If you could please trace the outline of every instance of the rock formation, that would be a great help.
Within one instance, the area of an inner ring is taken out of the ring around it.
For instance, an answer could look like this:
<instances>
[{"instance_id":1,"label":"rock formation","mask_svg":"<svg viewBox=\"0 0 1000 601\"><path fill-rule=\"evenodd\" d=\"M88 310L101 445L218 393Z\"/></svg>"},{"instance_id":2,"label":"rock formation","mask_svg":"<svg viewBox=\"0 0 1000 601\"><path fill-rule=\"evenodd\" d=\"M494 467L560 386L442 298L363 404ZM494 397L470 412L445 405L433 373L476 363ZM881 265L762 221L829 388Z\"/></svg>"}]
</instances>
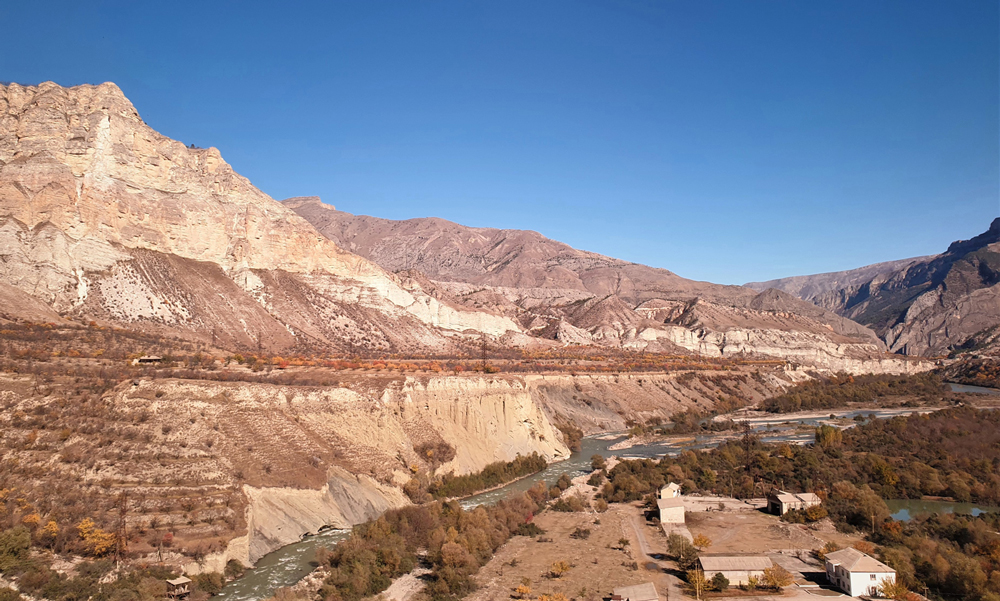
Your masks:
<instances>
[{"instance_id":1,"label":"rock formation","mask_svg":"<svg viewBox=\"0 0 1000 601\"><path fill-rule=\"evenodd\" d=\"M220 346L277 349L295 347L397 349L448 347L448 332L472 330L498 336L521 329L511 319L489 313L449 306L425 294L417 285L396 278L373 263L336 246L299 217L233 171L216 149L189 148L150 129L115 84L66 88L46 82L36 87L0 86L0 251L6 259L0 267L0 281L24 291L60 313L214 339Z\"/></svg>"},{"instance_id":2,"label":"rock formation","mask_svg":"<svg viewBox=\"0 0 1000 601\"><path fill-rule=\"evenodd\" d=\"M345 213L322 203L316 196L283 201L339 246L373 260L388 270L423 280L422 288L452 303L513 317L532 336L565 344L594 344L641 350L702 354L715 357L766 355L833 370L862 371L906 371L920 367L884 357L884 346L872 330L778 290L759 292L746 287L718 285L688 280L666 270L639 265L572 248L530 231L467 227L436 218L395 221Z\"/></svg>"}]
</instances>

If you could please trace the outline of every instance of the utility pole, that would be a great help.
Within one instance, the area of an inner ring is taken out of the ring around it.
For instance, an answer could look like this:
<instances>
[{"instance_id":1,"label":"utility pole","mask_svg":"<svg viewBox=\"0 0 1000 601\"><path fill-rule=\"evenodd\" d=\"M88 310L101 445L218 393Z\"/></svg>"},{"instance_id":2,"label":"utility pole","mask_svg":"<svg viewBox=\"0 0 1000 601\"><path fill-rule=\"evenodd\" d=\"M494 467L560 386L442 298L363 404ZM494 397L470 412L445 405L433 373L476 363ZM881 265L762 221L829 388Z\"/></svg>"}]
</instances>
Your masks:
<instances>
[{"instance_id":1,"label":"utility pole","mask_svg":"<svg viewBox=\"0 0 1000 601\"><path fill-rule=\"evenodd\" d=\"M743 421L743 435L742 440L745 458L745 466L746 474L752 478L751 462L752 436L749 421Z\"/></svg>"},{"instance_id":2,"label":"utility pole","mask_svg":"<svg viewBox=\"0 0 1000 601\"><path fill-rule=\"evenodd\" d=\"M481 338L481 364L482 370L484 374L488 373L488 346L487 337L484 331Z\"/></svg>"}]
</instances>

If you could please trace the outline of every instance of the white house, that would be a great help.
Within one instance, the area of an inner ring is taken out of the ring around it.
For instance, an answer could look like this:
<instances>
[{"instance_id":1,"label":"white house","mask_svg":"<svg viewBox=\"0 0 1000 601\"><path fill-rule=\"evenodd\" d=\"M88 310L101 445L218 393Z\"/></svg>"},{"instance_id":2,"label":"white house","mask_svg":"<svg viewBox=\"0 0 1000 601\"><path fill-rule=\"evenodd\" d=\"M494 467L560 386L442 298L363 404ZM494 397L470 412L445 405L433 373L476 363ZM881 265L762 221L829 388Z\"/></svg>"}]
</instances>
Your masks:
<instances>
[{"instance_id":1,"label":"white house","mask_svg":"<svg viewBox=\"0 0 1000 601\"><path fill-rule=\"evenodd\" d=\"M790 510L803 510L809 507L821 504L822 500L814 493L791 493L779 490L773 490L767 497L768 503L768 511L777 515L782 515Z\"/></svg>"},{"instance_id":2,"label":"white house","mask_svg":"<svg viewBox=\"0 0 1000 601\"><path fill-rule=\"evenodd\" d=\"M659 517L661 524L681 524L685 523L685 512L683 500L677 496L672 498L662 498L657 500L659 513Z\"/></svg>"},{"instance_id":3,"label":"white house","mask_svg":"<svg viewBox=\"0 0 1000 601\"><path fill-rule=\"evenodd\" d=\"M878 595L879 588L883 582L894 582L896 575L895 570L870 556L853 548L848 548L842 550L826 554L825 564L827 577L830 583L836 586L849 595L855 597L863 595Z\"/></svg>"},{"instance_id":4,"label":"white house","mask_svg":"<svg viewBox=\"0 0 1000 601\"><path fill-rule=\"evenodd\" d=\"M661 499L674 498L681 496L681 487L678 483L670 482L669 484L662 488L659 495Z\"/></svg>"},{"instance_id":5,"label":"white house","mask_svg":"<svg viewBox=\"0 0 1000 601\"><path fill-rule=\"evenodd\" d=\"M704 573L705 579L710 579L719 573L724 574L731 586L746 585L751 576L762 579L764 570L773 566L771 559L765 556L741 555L701 555L698 561Z\"/></svg>"}]
</instances>

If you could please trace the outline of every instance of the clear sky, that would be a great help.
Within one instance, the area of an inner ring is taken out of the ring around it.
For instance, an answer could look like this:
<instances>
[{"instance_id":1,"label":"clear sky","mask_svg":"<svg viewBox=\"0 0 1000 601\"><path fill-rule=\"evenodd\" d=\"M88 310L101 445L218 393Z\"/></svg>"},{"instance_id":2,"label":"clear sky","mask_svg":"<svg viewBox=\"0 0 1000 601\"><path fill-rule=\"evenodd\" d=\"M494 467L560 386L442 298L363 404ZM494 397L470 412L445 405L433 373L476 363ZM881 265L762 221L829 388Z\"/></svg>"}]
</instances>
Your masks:
<instances>
[{"instance_id":1,"label":"clear sky","mask_svg":"<svg viewBox=\"0 0 1000 601\"><path fill-rule=\"evenodd\" d=\"M217 147L234 168L274 198L314 194L346 211L396 219L437 215L467 225L533 229L573 246L672 270L686 277L729 283L851 268L879 261L940 252L953 240L979 234L1000 211L1000 18L997 1L632 1L378 1L370 2L0 2L0 80L31 84L51 80L63 85L115 81L157 131L184 142Z\"/></svg>"}]
</instances>

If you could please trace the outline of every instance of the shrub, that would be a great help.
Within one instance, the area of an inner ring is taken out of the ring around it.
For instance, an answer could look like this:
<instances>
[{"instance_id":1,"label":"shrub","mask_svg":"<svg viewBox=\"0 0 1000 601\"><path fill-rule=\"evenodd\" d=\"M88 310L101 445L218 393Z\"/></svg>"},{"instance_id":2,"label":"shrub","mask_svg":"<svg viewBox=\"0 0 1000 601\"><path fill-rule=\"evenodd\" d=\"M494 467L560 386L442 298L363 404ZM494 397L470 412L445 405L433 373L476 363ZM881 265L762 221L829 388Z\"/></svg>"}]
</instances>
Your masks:
<instances>
[{"instance_id":1,"label":"shrub","mask_svg":"<svg viewBox=\"0 0 1000 601\"><path fill-rule=\"evenodd\" d=\"M0 588L0 601L22 601L21 595L16 591L8 587Z\"/></svg>"},{"instance_id":2,"label":"shrub","mask_svg":"<svg viewBox=\"0 0 1000 601\"><path fill-rule=\"evenodd\" d=\"M224 569L224 573L227 578L236 579L242 576L246 570L245 566L237 560L231 558L227 563Z\"/></svg>"},{"instance_id":3,"label":"shrub","mask_svg":"<svg viewBox=\"0 0 1000 601\"><path fill-rule=\"evenodd\" d=\"M222 588L225 583L225 579L222 573L216 572L206 572L193 577L194 584L198 589L211 595L215 595L221 592Z\"/></svg>"},{"instance_id":4,"label":"shrub","mask_svg":"<svg viewBox=\"0 0 1000 601\"><path fill-rule=\"evenodd\" d=\"M724 591L728 589L730 582L721 572L717 573L711 578L710 583L713 590L720 591Z\"/></svg>"},{"instance_id":5,"label":"shrub","mask_svg":"<svg viewBox=\"0 0 1000 601\"><path fill-rule=\"evenodd\" d=\"M548 575L552 578L556 579L560 578L568 572L572 568L567 562L563 561L557 561L551 565Z\"/></svg>"},{"instance_id":6,"label":"shrub","mask_svg":"<svg viewBox=\"0 0 1000 601\"><path fill-rule=\"evenodd\" d=\"M31 543L31 536L29 530L23 526L20 526L0 532L0 572L7 574L20 567L29 557L29 551Z\"/></svg>"}]
</instances>

